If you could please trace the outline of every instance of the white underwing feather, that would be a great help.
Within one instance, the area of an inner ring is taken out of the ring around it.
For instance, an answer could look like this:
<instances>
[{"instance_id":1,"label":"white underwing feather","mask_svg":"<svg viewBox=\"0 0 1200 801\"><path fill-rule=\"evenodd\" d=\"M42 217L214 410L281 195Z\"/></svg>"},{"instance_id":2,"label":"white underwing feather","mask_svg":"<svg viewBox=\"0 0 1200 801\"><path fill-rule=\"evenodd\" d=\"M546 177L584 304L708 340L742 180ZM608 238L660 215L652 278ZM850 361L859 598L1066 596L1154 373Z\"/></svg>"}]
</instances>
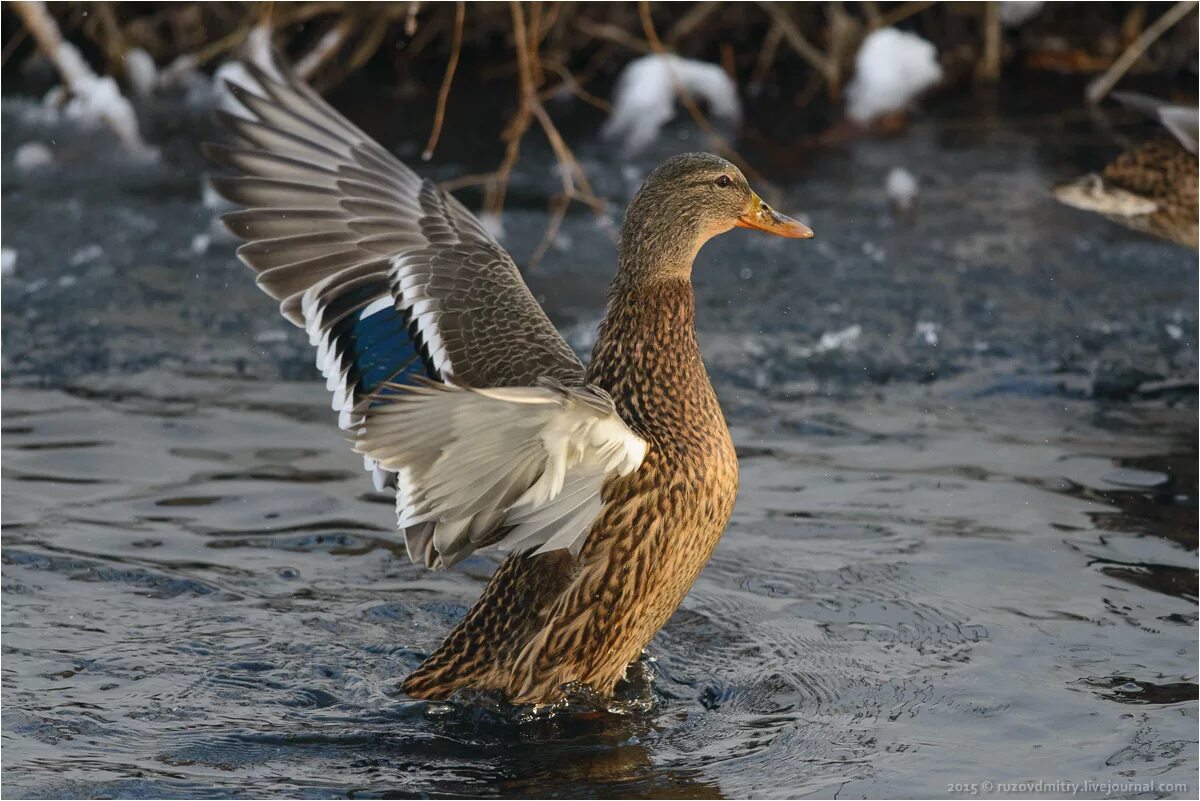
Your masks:
<instances>
[{"instance_id":1,"label":"white underwing feather","mask_svg":"<svg viewBox=\"0 0 1200 801\"><path fill-rule=\"evenodd\" d=\"M397 512L399 526L414 531L411 551L421 553L430 532L422 525L433 523L432 543L443 564L451 564L476 549L478 539L498 526L510 528L501 545L540 552L562 548L577 551L602 507L601 490L608 477L626 475L640 467L647 445L622 422L606 394L592 388L568 388L548 383L541 386L477 389L441 384L404 388L358 408L363 421L356 432L355 449L381 467L398 473Z\"/></svg>"}]
</instances>

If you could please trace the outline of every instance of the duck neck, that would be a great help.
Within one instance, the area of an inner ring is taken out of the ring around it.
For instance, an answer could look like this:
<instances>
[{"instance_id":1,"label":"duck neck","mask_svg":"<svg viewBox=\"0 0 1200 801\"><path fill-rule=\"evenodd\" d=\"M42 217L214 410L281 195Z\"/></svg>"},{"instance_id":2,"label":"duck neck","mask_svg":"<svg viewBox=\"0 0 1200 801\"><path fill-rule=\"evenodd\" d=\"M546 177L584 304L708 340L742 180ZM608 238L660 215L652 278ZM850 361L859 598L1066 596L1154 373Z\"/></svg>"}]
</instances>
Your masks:
<instances>
[{"instance_id":1,"label":"duck neck","mask_svg":"<svg viewBox=\"0 0 1200 801\"><path fill-rule=\"evenodd\" d=\"M587 374L587 381L611 393L623 419L644 434L653 437L658 432L670 432L678 422L678 408L711 391L696 338L694 297L690 281L680 277L662 277L652 281L631 281L618 275L610 294L607 314L601 326Z\"/></svg>"},{"instance_id":2,"label":"duck neck","mask_svg":"<svg viewBox=\"0 0 1200 801\"><path fill-rule=\"evenodd\" d=\"M681 277L662 277L650 282L622 281L619 275L610 291L606 315L593 352L593 362L618 356L640 362L643 358L665 350L696 349L694 293L689 279Z\"/></svg>"}]
</instances>

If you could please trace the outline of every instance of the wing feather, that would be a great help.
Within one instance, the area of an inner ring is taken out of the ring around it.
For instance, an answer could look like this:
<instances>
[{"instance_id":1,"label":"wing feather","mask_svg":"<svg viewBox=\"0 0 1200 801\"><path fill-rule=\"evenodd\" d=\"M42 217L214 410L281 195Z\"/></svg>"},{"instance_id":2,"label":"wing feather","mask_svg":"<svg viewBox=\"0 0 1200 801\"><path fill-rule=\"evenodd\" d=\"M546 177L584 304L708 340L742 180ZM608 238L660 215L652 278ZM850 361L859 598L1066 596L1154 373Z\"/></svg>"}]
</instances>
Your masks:
<instances>
[{"instance_id":1,"label":"wing feather","mask_svg":"<svg viewBox=\"0 0 1200 801\"><path fill-rule=\"evenodd\" d=\"M397 515L401 527L412 533L409 553L430 555L435 566L449 566L474 551L492 530L509 529L499 544L505 547L543 551L566 548L576 553L603 506L602 489L608 479L629 474L640 466L647 445L620 420L610 399L594 387L571 388L545 381L541 386L481 390L445 384L395 388L396 394L363 405L354 448L376 463L401 475L401 490L397 494ZM615 461L609 452L615 449L621 456Z\"/></svg>"},{"instance_id":2,"label":"wing feather","mask_svg":"<svg viewBox=\"0 0 1200 801\"><path fill-rule=\"evenodd\" d=\"M388 408L400 394L391 384L408 385L411 397L447 399L445 391L431 395L412 385L416 380L455 381L481 388L537 385L544 378L577 388L569 406L596 409L582 388L583 368L523 282L516 264L461 202L420 177L335 110L280 63L267 72L249 63L247 84L230 88L241 110L220 115L236 142L206 147L210 159L230 172L212 180L215 190L242 208L223 217L230 231L247 241L237 254L256 273L259 286L279 302L282 315L307 331L342 427L359 432L375 407ZM488 440L488 427L466 416L434 416L439 430L480 439L478 453L498 471L468 466L470 447L448 448L461 469L426 486L404 484L427 467L421 458L401 459L395 454L428 452L440 443L426 432L382 429L373 441L390 455L384 464L367 451L363 462L378 486L397 485L398 504L411 501L405 538L412 557L430 564L450 564L484 542L499 540L504 526L531 527L518 517L508 523L504 504L523 496L548 502L559 485L572 479L560 460L534 469L545 446L538 429L513 420L512 431L529 433L523 444ZM504 467L503 463L519 453L526 466ZM512 403L483 401L509 410ZM546 409L562 407L562 395Z\"/></svg>"}]
</instances>

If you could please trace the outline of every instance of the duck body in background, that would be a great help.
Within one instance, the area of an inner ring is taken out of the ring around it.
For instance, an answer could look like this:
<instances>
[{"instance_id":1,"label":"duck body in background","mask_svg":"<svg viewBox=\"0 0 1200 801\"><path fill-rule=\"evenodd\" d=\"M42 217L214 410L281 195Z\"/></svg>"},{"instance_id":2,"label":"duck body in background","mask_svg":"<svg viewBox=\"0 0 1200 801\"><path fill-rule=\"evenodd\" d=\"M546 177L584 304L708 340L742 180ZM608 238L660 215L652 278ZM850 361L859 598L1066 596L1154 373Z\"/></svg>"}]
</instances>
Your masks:
<instances>
[{"instance_id":1,"label":"duck body in background","mask_svg":"<svg viewBox=\"0 0 1200 801\"><path fill-rule=\"evenodd\" d=\"M1099 173L1093 173L1055 187L1054 192L1057 199L1067 205L1100 214L1127 227L1193 248L1200 248L1198 179L1200 167L1197 156L1198 112L1197 108L1166 104L1144 96L1130 93L1113 93L1118 100L1151 116L1162 124L1169 132L1119 156Z\"/></svg>"},{"instance_id":2,"label":"duck body in background","mask_svg":"<svg viewBox=\"0 0 1200 801\"><path fill-rule=\"evenodd\" d=\"M813 232L763 204L734 165L708 153L671 158L650 175L630 205L621 234L618 269L590 364L586 371L528 290L511 258L464 207L434 184L419 177L350 123L281 65L268 71L250 67L254 86L230 87L245 113L224 115L238 143L207 148L210 157L235 173L213 179L218 192L244 208L223 218L233 233L249 241L237 251L289 320L307 330L339 417L380 488L394 487L399 525L412 561L443 569L488 545L510 551L467 616L401 686L413 698L444 699L461 690L498 691L514 703L553 703L575 682L607 697L649 640L675 610L708 559L731 515L738 482L737 457L696 341L691 265L703 242L738 225L802 239Z\"/></svg>"}]
</instances>

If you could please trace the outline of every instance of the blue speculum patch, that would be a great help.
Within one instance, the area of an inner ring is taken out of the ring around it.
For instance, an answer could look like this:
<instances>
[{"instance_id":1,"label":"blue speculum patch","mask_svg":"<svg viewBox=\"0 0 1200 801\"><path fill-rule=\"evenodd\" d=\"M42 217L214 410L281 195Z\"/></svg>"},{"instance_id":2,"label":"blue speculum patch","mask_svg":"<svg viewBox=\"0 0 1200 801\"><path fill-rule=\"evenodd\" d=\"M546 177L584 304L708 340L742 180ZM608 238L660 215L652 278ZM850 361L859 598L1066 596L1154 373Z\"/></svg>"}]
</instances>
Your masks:
<instances>
[{"instance_id":1,"label":"blue speculum patch","mask_svg":"<svg viewBox=\"0 0 1200 801\"><path fill-rule=\"evenodd\" d=\"M390 307L376 311L368 316L358 316L350 333L351 344L358 376L358 389L364 394L373 392L386 382L405 384L412 383L412 378L427 375L408 326L407 314Z\"/></svg>"}]
</instances>

